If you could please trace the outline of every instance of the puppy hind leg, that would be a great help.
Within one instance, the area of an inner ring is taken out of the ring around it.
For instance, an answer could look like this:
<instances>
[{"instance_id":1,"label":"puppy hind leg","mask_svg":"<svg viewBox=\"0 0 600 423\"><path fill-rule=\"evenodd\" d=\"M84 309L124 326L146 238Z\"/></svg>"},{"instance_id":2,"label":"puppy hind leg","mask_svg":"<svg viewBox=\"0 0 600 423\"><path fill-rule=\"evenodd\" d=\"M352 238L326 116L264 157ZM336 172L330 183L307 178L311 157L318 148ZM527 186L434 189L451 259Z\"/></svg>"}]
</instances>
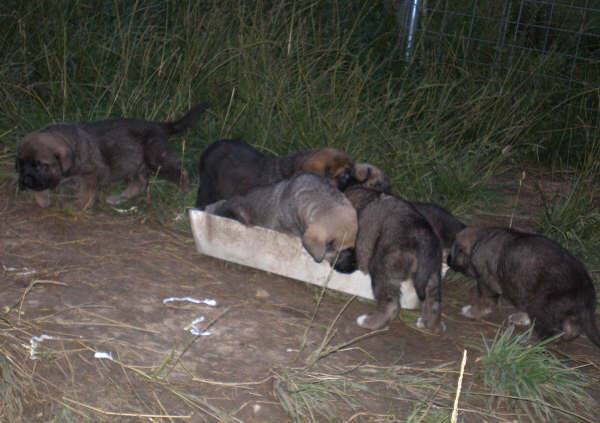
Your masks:
<instances>
[{"instance_id":1,"label":"puppy hind leg","mask_svg":"<svg viewBox=\"0 0 600 423\"><path fill-rule=\"evenodd\" d=\"M433 272L428 280L426 288L426 296L423 304L423 308L422 316L416 321L416 326L420 328L426 328L436 333L440 333L446 331L446 324L442 321L441 310L442 305L441 300L441 277L439 272Z\"/></svg>"},{"instance_id":2,"label":"puppy hind leg","mask_svg":"<svg viewBox=\"0 0 600 423\"><path fill-rule=\"evenodd\" d=\"M112 205L117 205L127 201L141 194L146 190L147 186L147 181L143 173L144 172L138 172L134 179L131 180L124 191L121 194L109 196L106 200L106 202Z\"/></svg>"},{"instance_id":3,"label":"puppy hind leg","mask_svg":"<svg viewBox=\"0 0 600 423\"><path fill-rule=\"evenodd\" d=\"M375 330L383 328L389 324L398 314L400 307L397 299L391 299L388 301L379 305L377 312L359 316L356 321L358 325L366 329Z\"/></svg>"},{"instance_id":4,"label":"puppy hind leg","mask_svg":"<svg viewBox=\"0 0 600 423\"><path fill-rule=\"evenodd\" d=\"M182 162L179 158L170 148L168 141L161 139L155 139L147 143L145 154L145 159L146 163L152 172L156 173L161 178L179 185L186 192L189 188L189 176L186 170L183 169Z\"/></svg>"}]
</instances>

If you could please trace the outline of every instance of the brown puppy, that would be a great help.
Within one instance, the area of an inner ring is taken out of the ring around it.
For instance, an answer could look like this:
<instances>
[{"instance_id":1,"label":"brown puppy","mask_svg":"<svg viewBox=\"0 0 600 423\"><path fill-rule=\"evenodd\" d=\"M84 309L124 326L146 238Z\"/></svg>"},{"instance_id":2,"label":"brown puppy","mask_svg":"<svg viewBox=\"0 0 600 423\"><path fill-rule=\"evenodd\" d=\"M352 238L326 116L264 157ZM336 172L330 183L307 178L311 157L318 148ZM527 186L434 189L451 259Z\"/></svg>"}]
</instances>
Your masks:
<instances>
[{"instance_id":1,"label":"brown puppy","mask_svg":"<svg viewBox=\"0 0 600 423\"><path fill-rule=\"evenodd\" d=\"M387 194L391 194L391 178L383 171L377 167L368 163L360 162L362 163L356 163L351 173L351 178L347 186L356 185L360 185L367 188L371 188Z\"/></svg>"},{"instance_id":2,"label":"brown puppy","mask_svg":"<svg viewBox=\"0 0 600 423\"><path fill-rule=\"evenodd\" d=\"M425 217L440 240L443 254L442 265L442 279L448 270L446 260L457 233L466 226L445 209L435 204L429 203L412 202L413 206ZM391 179L385 172L373 165L366 163L355 163L348 186L359 185L389 194L391 190ZM402 285L401 308L412 309L419 307L419 302L413 285L406 283ZM343 251L336 265L336 270L346 273L356 270L356 259L353 251Z\"/></svg>"},{"instance_id":3,"label":"brown puppy","mask_svg":"<svg viewBox=\"0 0 600 423\"><path fill-rule=\"evenodd\" d=\"M477 304L464 306L462 312L466 317L479 318L491 313L499 297L505 297L520 311L508 317L514 324L529 325L531 317L535 322L535 331L543 339L563 331L565 340L575 339L583 331L593 343L600 347L600 334L595 322L596 293L593 283L583 264L558 244L545 237L504 228L468 227L457 234L448 262L451 268L477 279L479 297Z\"/></svg>"},{"instance_id":4,"label":"brown puppy","mask_svg":"<svg viewBox=\"0 0 600 423\"><path fill-rule=\"evenodd\" d=\"M317 174L333 181L338 187L343 188L349 179L353 164L349 156L335 148L322 148L280 157L263 154L244 142L237 140L220 140L210 145L203 153L199 162L199 172L200 182L197 196L196 207L201 209L210 204L222 199L227 199L237 195L244 194L257 187L269 185L291 177L299 173L309 172Z\"/></svg>"},{"instance_id":5,"label":"brown puppy","mask_svg":"<svg viewBox=\"0 0 600 423\"><path fill-rule=\"evenodd\" d=\"M357 322L360 326L370 329L378 329L387 325L398 313L405 285L414 287L420 301L423 301L423 315L417 322L417 327L425 327L438 333L446 328L441 320L441 276L442 252L440 242L427 220L408 202L394 196L384 194L376 190L356 185L346 189L345 194L358 212L358 233L356 241L355 253L358 269L371 275L373 292L378 304L378 312L358 317Z\"/></svg>"},{"instance_id":6,"label":"brown puppy","mask_svg":"<svg viewBox=\"0 0 600 423\"><path fill-rule=\"evenodd\" d=\"M261 226L285 233L302 237L302 243L317 263L326 260L332 264L340 251L354 246L357 230L357 217L356 212L346 197L326 179L314 174L300 174L294 177L268 186L255 188L245 195L236 196L228 200L221 200L205 208L207 212L236 219L244 224Z\"/></svg>"},{"instance_id":7,"label":"brown puppy","mask_svg":"<svg viewBox=\"0 0 600 423\"><path fill-rule=\"evenodd\" d=\"M36 201L42 208L49 204L48 190L56 187L66 179L75 179L79 184L78 204L85 208L92 206L96 200L98 188L123 181L129 184L121 194L109 196L106 201L111 204L119 204L141 194L147 187L147 174L152 173L187 188L189 183L187 172L182 168L181 161L171 149L167 140L171 136L189 127L210 104L200 103L189 111L183 118L174 122L153 122L135 119L122 119L108 120L85 123L51 125L26 136L17 146L16 168L19 174L19 184L21 188L34 190Z\"/></svg>"}]
</instances>

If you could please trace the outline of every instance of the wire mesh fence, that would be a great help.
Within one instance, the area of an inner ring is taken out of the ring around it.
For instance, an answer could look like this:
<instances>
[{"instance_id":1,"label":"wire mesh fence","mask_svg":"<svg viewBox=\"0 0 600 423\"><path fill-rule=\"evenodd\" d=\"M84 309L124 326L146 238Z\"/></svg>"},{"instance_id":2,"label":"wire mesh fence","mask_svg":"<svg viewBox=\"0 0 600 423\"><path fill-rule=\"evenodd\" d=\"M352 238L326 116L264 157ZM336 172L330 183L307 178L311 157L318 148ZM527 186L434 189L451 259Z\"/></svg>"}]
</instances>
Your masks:
<instances>
[{"instance_id":1,"label":"wire mesh fence","mask_svg":"<svg viewBox=\"0 0 600 423\"><path fill-rule=\"evenodd\" d=\"M524 72L546 78L564 80L571 84L575 83L600 87L600 0L391 0L390 4L403 37L406 58L411 59L433 49L441 56L481 66L495 72L509 71Z\"/></svg>"}]
</instances>

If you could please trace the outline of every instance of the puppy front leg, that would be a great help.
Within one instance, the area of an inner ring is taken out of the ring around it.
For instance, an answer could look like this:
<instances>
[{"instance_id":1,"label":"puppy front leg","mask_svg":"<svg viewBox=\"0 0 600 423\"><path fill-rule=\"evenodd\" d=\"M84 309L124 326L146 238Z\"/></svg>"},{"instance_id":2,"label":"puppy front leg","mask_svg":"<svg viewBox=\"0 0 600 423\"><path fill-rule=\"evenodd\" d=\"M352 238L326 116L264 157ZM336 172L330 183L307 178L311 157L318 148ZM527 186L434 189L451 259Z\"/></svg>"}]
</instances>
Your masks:
<instances>
[{"instance_id":1,"label":"puppy front leg","mask_svg":"<svg viewBox=\"0 0 600 423\"><path fill-rule=\"evenodd\" d=\"M95 175L86 175L81 178L79 184L79 190L77 196L76 204L80 207L85 210L93 206L97 198L97 180Z\"/></svg>"},{"instance_id":2,"label":"puppy front leg","mask_svg":"<svg viewBox=\"0 0 600 423\"><path fill-rule=\"evenodd\" d=\"M131 180L126 188L121 194L109 196L106 200L109 204L113 205L117 205L129 200L143 193L146 189L147 185L147 181L143 173L139 172L132 181Z\"/></svg>"}]
</instances>

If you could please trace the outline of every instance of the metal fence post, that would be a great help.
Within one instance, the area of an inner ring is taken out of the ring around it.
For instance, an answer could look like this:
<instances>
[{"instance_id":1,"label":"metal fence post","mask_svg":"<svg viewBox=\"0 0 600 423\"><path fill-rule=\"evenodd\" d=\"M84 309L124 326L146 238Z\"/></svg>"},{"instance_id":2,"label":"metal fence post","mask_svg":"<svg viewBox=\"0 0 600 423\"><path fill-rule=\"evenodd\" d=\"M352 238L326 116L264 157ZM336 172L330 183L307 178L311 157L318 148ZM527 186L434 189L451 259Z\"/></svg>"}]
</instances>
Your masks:
<instances>
[{"instance_id":1,"label":"metal fence post","mask_svg":"<svg viewBox=\"0 0 600 423\"><path fill-rule=\"evenodd\" d=\"M421 1L419 0L412 0L412 3L409 16L409 22L405 53L405 57L407 61L411 60L416 34L418 23L419 10Z\"/></svg>"}]
</instances>

